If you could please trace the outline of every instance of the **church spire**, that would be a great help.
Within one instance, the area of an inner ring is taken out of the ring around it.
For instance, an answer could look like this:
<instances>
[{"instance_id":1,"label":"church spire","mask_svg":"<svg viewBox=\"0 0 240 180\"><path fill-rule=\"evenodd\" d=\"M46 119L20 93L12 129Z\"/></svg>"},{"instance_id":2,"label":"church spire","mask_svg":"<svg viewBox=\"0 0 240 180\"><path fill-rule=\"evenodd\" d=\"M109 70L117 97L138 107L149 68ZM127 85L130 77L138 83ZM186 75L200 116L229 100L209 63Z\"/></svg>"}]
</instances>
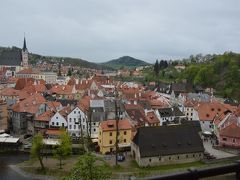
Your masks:
<instances>
[{"instance_id":1,"label":"church spire","mask_svg":"<svg viewBox=\"0 0 240 180\"><path fill-rule=\"evenodd\" d=\"M26 43L25 35L24 37L23 50L24 51L25 51L27 50Z\"/></svg>"}]
</instances>

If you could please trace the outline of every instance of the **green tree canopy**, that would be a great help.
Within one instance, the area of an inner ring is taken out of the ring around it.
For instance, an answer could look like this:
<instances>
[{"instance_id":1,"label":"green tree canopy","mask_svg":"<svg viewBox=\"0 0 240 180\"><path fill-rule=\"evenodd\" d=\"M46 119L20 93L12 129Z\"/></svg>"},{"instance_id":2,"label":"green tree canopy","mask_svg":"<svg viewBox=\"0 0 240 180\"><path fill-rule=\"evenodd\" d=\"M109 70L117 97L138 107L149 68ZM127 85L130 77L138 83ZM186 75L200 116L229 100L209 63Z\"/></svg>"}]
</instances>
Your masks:
<instances>
[{"instance_id":1,"label":"green tree canopy","mask_svg":"<svg viewBox=\"0 0 240 180\"><path fill-rule=\"evenodd\" d=\"M102 160L104 159L99 158L94 155L90 153L87 153L81 156L80 156L79 160L72 171L69 177L68 177L64 179L71 180L104 180L110 177L111 175L110 167Z\"/></svg>"},{"instance_id":2,"label":"green tree canopy","mask_svg":"<svg viewBox=\"0 0 240 180\"><path fill-rule=\"evenodd\" d=\"M39 160L42 170L46 169L45 168L44 165L42 161L43 157L43 153L42 152L44 148L43 140L43 136L39 133L40 134L37 134L33 137L31 150L30 152L31 158L37 158Z\"/></svg>"},{"instance_id":3,"label":"green tree canopy","mask_svg":"<svg viewBox=\"0 0 240 180\"><path fill-rule=\"evenodd\" d=\"M62 167L62 160L64 159L72 153L72 144L70 136L69 136L65 130L61 130L60 139L60 144L56 146L54 150L53 151L54 157L58 159L59 161L59 166L61 170Z\"/></svg>"}]
</instances>

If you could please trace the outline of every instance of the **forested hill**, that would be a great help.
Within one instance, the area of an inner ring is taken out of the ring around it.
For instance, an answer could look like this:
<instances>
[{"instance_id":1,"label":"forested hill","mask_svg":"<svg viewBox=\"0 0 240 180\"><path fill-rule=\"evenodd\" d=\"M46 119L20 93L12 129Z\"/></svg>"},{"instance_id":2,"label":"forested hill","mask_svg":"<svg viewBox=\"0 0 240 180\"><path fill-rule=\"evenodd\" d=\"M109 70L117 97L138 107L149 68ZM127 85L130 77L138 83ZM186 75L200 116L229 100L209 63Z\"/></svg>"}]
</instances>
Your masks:
<instances>
[{"instance_id":1,"label":"forested hill","mask_svg":"<svg viewBox=\"0 0 240 180\"><path fill-rule=\"evenodd\" d=\"M228 52L221 55L214 55L209 58L205 58L205 60L201 61L196 61L196 59L191 59L192 62L187 63L187 67L180 75L180 79L185 79L189 82L196 84L202 85L204 87L211 87L216 89L218 94L222 95L224 97L233 97L240 101L240 54Z\"/></svg>"},{"instance_id":2,"label":"forested hill","mask_svg":"<svg viewBox=\"0 0 240 180\"><path fill-rule=\"evenodd\" d=\"M42 60L47 61L57 62L61 61L63 64L67 65L71 64L73 66L78 66L86 68L99 69L112 69L108 67L100 64L95 63L80 59L80 58L63 57L49 56L44 56L36 54L30 54L30 62L33 64L37 62L38 60Z\"/></svg>"},{"instance_id":3,"label":"forested hill","mask_svg":"<svg viewBox=\"0 0 240 180\"><path fill-rule=\"evenodd\" d=\"M80 58L61 57L51 56L45 56L33 53L29 53L29 58L30 64L36 64L36 62L40 60L52 62L57 62L61 61L63 64L68 65L70 64L74 66L76 66L74 65L87 68L98 69L112 69L112 68L99 64L95 63L80 59ZM20 48L16 47L0 47L0 54L4 51L11 51L12 49L16 49L21 50ZM62 61L63 60L65 61Z\"/></svg>"},{"instance_id":4,"label":"forested hill","mask_svg":"<svg viewBox=\"0 0 240 180\"><path fill-rule=\"evenodd\" d=\"M129 56L124 56L117 59L114 59L104 63L101 63L101 64L115 69L124 68L137 68L135 67L150 65L150 64L144 61L137 59L134 58Z\"/></svg>"}]
</instances>

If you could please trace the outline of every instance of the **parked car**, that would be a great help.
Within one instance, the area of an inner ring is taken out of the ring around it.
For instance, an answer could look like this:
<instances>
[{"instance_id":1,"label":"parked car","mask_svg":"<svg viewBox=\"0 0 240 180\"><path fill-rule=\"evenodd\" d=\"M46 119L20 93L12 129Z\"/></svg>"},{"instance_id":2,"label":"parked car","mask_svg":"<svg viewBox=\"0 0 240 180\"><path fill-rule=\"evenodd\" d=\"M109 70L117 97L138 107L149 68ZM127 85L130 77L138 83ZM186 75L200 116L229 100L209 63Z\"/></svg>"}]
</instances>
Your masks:
<instances>
[{"instance_id":1,"label":"parked car","mask_svg":"<svg viewBox=\"0 0 240 180\"><path fill-rule=\"evenodd\" d=\"M122 162L125 160L125 156L124 155L120 153L120 154L117 155L117 161Z\"/></svg>"}]
</instances>

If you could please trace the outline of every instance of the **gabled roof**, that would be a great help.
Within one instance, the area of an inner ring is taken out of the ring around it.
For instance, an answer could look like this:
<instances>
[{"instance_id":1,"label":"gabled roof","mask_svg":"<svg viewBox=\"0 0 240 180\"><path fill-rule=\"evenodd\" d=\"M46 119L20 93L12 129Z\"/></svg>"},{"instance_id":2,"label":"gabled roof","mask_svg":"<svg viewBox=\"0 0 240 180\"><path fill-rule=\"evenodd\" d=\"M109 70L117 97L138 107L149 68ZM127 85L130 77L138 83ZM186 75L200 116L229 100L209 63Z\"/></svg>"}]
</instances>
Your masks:
<instances>
[{"instance_id":1,"label":"gabled roof","mask_svg":"<svg viewBox=\"0 0 240 180\"><path fill-rule=\"evenodd\" d=\"M161 117L165 117L178 116L184 116L184 114L180 111L178 107L173 107L171 108L164 108L158 109L158 111Z\"/></svg>"},{"instance_id":2,"label":"gabled roof","mask_svg":"<svg viewBox=\"0 0 240 180\"><path fill-rule=\"evenodd\" d=\"M56 111L49 110L40 115L35 117L35 120L39 121L43 121L46 122L50 121L53 116L54 116L55 112Z\"/></svg>"},{"instance_id":3,"label":"gabled roof","mask_svg":"<svg viewBox=\"0 0 240 180\"><path fill-rule=\"evenodd\" d=\"M33 114L35 114L38 110L38 109L41 104L46 102L46 101L42 95L38 94L34 94L30 96L22 101L21 101L16 104L12 106L13 111L18 112L27 112Z\"/></svg>"},{"instance_id":4,"label":"gabled roof","mask_svg":"<svg viewBox=\"0 0 240 180\"><path fill-rule=\"evenodd\" d=\"M138 129L137 133L133 139L133 141L139 148L141 157L153 157L157 156L160 157L165 155L182 154L190 153L203 152L204 148L200 137L197 130L190 124L183 124L181 125L162 126L148 127L142 127Z\"/></svg>"},{"instance_id":5,"label":"gabled roof","mask_svg":"<svg viewBox=\"0 0 240 180\"><path fill-rule=\"evenodd\" d=\"M230 125L226 127L221 130L220 131L220 136L225 136L233 138L240 138L240 127L235 123L234 123L230 124Z\"/></svg>"}]
</instances>

